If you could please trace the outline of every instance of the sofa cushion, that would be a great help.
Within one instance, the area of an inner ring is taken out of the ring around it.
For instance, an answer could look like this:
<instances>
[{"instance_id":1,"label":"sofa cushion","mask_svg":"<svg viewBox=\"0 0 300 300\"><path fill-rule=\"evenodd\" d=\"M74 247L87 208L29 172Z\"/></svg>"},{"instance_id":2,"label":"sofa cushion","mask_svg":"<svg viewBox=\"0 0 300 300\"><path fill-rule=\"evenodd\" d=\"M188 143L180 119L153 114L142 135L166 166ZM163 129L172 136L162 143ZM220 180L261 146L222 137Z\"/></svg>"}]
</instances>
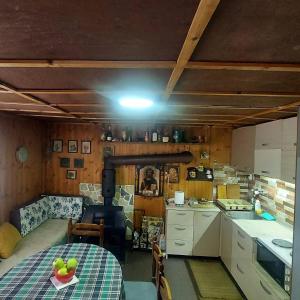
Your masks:
<instances>
[{"instance_id":1,"label":"sofa cushion","mask_svg":"<svg viewBox=\"0 0 300 300\"><path fill-rule=\"evenodd\" d=\"M38 252L46 249L53 246L62 244L66 243L67 233L68 220L52 219L48 219L37 228L28 234L18 243L12 256L6 259L2 259L0 263L0 276L1 276L24 259Z\"/></svg>"},{"instance_id":2,"label":"sofa cushion","mask_svg":"<svg viewBox=\"0 0 300 300\"><path fill-rule=\"evenodd\" d=\"M48 214L49 208L48 199L49 198L45 197L29 205L20 208L20 218L21 230L21 234L23 237L36 228L41 224L48 219Z\"/></svg>"},{"instance_id":3,"label":"sofa cushion","mask_svg":"<svg viewBox=\"0 0 300 300\"><path fill-rule=\"evenodd\" d=\"M0 226L0 257L3 258L7 258L12 255L13 252L17 244L21 239L21 235L15 227L9 223L5 223Z\"/></svg>"},{"instance_id":4,"label":"sofa cushion","mask_svg":"<svg viewBox=\"0 0 300 300\"><path fill-rule=\"evenodd\" d=\"M63 219L70 218L75 219L77 220L81 218L82 214L82 207L83 201L82 197L78 197L58 196L48 196L49 200L48 202L50 207L49 212L48 214L49 218L59 218Z\"/></svg>"}]
</instances>

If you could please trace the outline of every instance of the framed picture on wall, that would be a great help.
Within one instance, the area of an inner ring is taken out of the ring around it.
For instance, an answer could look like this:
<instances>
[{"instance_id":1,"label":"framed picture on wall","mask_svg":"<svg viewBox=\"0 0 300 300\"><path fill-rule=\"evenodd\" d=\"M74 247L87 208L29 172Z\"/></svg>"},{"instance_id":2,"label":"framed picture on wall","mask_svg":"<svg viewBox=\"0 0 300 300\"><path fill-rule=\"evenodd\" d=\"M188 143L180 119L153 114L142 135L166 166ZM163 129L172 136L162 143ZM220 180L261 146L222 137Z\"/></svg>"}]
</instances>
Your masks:
<instances>
[{"instance_id":1,"label":"framed picture on wall","mask_svg":"<svg viewBox=\"0 0 300 300\"><path fill-rule=\"evenodd\" d=\"M91 141L81 141L81 153L84 154L91 154Z\"/></svg>"},{"instance_id":2,"label":"framed picture on wall","mask_svg":"<svg viewBox=\"0 0 300 300\"><path fill-rule=\"evenodd\" d=\"M65 157L61 157L60 160L60 167L63 168L70 168L70 159Z\"/></svg>"},{"instance_id":3,"label":"framed picture on wall","mask_svg":"<svg viewBox=\"0 0 300 300\"><path fill-rule=\"evenodd\" d=\"M163 179L164 177L163 166L145 165L147 166L137 166L136 169L136 181L135 190L136 194L145 196L154 197L162 196L163 194L163 184L164 180Z\"/></svg>"},{"instance_id":4,"label":"framed picture on wall","mask_svg":"<svg viewBox=\"0 0 300 300\"><path fill-rule=\"evenodd\" d=\"M169 165L171 166L167 166L167 170L168 182L171 183L179 183L179 171L180 167L177 165Z\"/></svg>"},{"instance_id":5,"label":"framed picture on wall","mask_svg":"<svg viewBox=\"0 0 300 300\"><path fill-rule=\"evenodd\" d=\"M84 159L79 158L75 158L74 161L74 168L84 168Z\"/></svg>"},{"instance_id":6,"label":"framed picture on wall","mask_svg":"<svg viewBox=\"0 0 300 300\"><path fill-rule=\"evenodd\" d=\"M77 153L78 151L78 141L76 140L69 140L68 143L68 152L71 153Z\"/></svg>"},{"instance_id":7,"label":"framed picture on wall","mask_svg":"<svg viewBox=\"0 0 300 300\"><path fill-rule=\"evenodd\" d=\"M67 170L66 174L66 178L68 179L75 180L77 177L77 171L75 170Z\"/></svg>"},{"instance_id":8,"label":"framed picture on wall","mask_svg":"<svg viewBox=\"0 0 300 300\"><path fill-rule=\"evenodd\" d=\"M52 152L63 152L63 140L61 139L56 139L52 140Z\"/></svg>"}]
</instances>

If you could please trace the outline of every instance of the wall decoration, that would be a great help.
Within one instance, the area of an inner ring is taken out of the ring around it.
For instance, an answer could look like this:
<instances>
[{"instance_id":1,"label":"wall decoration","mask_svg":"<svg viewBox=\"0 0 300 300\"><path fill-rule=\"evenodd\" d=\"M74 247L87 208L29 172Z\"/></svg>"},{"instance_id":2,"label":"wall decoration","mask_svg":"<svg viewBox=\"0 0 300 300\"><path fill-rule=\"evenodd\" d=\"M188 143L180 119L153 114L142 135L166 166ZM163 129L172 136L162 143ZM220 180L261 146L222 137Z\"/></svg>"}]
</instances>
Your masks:
<instances>
[{"instance_id":1,"label":"wall decoration","mask_svg":"<svg viewBox=\"0 0 300 300\"><path fill-rule=\"evenodd\" d=\"M68 179L75 180L77 177L77 171L75 170L67 170L66 174L66 178Z\"/></svg>"},{"instance_id":2,"label":"wall decoration","mask_svg":"<svg viewBox=\"0 0 300 300\"><path fill-rule=\"evenodd\" d=\"M206 181L213 181L214 178L213 173L213 169L209 168L206 168L202 166L198 166L200 167L191 167L187 168L188 173L187 176L187 180Z\"/></svg>"},{"instance_id":3,"label":"wall decoration","mask_svg":"<svg viewBox=\"0 0 300 300\"><path fill-rule=\"evenodd\" d=\"M115 155L114 154L114 146L104 146L103 149L103 159L107 157Z\"/></svg>"},{"instance_id":4,"label":"wall decoration","mask_svg":"<svg viewBox=\"0 0 300 300\"><path fill-rule=\"evenodd\" d=\"M74 168L84 168L84 159L76 158L74 160Z\"/></svg>"},{"instance_id":5,"label":"wall decoration","mask_svg":"<svg viewBox=\"0 0 300 300\"><path fill-rule=\"evenodd\" d=\"M151 165L141 166L137 165L136 168L136 191L135 189L136 194L140 195L153 197L154 196L162 196L163 194L163 181L164 183L163 176L164 178L163 166L155 166Z\"/></svg>"},{"instance_id":6,"label":"wall decoration","mask_svg":"<svg viewBox=\"0 0 300 300\"><path fill-rule=\"evenodd\" d=\"M78 144L77 140L69 140L68 143L68 152L71 153L77 153L78 151Z\"/></svg>"},{"instance_id":7,"label":"wall decoration","mask_svg":"<svg viewBox=\"0 0 300 300\"><path fill-rule=\"evenodd\" d=\"M18 162L23 163L27 161L28 160L28 156L29 156L28 150L26 146L20 146L16 151L16 157L17 161L20 161Z\"/></svg>"},{"instance_id":8,"label":"wall decoration","mask_svg":"<svg viewBox=\"0 0 300 300\"><path fill-rule=\"evenodd\" d=\"M70 159L65 157L61 157L60 160L60 167L63 168L70 168Z\"/></svg>"},{"instance_id":9,"label":"wall decoration","mask_svg":"<svg viewBox=\"0 0 300 300\"><path fill-rule=\"evenodd\" d=\"M169 165L171 166L167 166L167 174L168 182L171 183L179 183L179 173L180 167L177 165Z\"/></svg>"},{"instance_id":10,"label":"wall decoration","mask_svg":"<svg viewBox=\"0 0 300 300\"><path fill-rule=\"evenodd\" d=\"M91 154L91 141L81 141L81 153L84 154Z\"/></svg>"},{"instance_id":11,"label":"wall decoration","mask_svg":"<svg viewBox=\"0 0 300 300\"><path fill-rule=\"evenodd\" d=\"M54 139L56 140L52 140L52 152L63 152L63 140L59 139Z\"/></svg>"}]
</instances>

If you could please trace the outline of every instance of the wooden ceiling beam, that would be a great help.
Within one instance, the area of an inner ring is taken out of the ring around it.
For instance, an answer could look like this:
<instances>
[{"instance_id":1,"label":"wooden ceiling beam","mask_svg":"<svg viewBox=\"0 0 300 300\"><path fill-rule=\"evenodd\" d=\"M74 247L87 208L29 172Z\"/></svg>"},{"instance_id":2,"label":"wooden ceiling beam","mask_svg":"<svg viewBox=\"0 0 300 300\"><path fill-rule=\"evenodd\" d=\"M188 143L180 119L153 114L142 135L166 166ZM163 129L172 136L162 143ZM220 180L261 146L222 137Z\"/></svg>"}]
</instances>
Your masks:
<instances>
[{"instance_id":1,"label":"wooden ceiling beam","mask_svg":"<svg viewBox=\"0 0 300 300\"><path fill-rule=\"evenodd\" d=\"M226 124L231 123L229 124L233 124L237 122L243 121L250 118L250 119L254 117L258 117L260 116L278 112L284 111L284 113L288 112L283 110L296 107L299 106L300 106L300 99L299 101L293 102L292 103L280 106L270 109L255 113L248 115L233 121L226 122ZM295 114L298 112L292 112L291 113Z\"/></svg>"},{"instance_id":2,"label":"wooden ceiling beam","mask_svg":"<svg viewBox=\"0 0 300 300\"><path fill-rule=\"evenodd\" d=\"M185 40L184 42L175 66L173 70L170 78L167 85L164 95L164 99L168 100L178 81L193 53L204 31L216 9L220 1L221 0L201 0L198 7L193 19Z\"/></svg>"},{"instance_id":3,"label":"wooden ceiling beam","mask_svg":"<svg viewBox=\"0 0 300 300\"><path fill-rule=\"evenodd\" d=\"M300 64L293 63L289 64L289 63L285 64L269 63L260 63L238 62L209 62L191 61L187 63L185 68L189 69L202 70L225 70L248 71L260 71L283 72L300 72Z\"/></svg>"},{"instance_id":4,"label":"wooden ceiling beam","mask_svg":"<svg viewBox=\"0 0 300 300\"><path fill-rule=\"evenodd\" d=\"M0 88L12 92L12 93L30 101L35 104L41 104L47 107L50 107L59 112L64 114L71 115L69 112L56 106L57 107L52 107L48 102L38 98L29 94L24 94L19 91L14 87L6 83L0 82ZM77 117L74 115L72 115L72 117Z\"/></svg>"}]
</instances>

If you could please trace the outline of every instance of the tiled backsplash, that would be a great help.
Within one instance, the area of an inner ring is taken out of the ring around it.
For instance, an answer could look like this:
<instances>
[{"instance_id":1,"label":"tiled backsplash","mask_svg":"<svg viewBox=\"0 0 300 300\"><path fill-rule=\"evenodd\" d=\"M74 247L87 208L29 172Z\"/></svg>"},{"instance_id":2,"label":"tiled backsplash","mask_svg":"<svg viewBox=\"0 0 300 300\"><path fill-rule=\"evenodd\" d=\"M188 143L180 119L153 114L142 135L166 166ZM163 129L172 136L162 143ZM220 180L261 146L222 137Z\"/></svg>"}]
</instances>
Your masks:
<instances>
[{"instance_id":1,"label":"tiled backsplash","mask_svg":"<svg viewBox=\"0 0 300 300\"><path fill-rule=\"evenodd\" d=\"M263 210L265 210L276 216L277 220L280 222L289 224L293 226L294 220L294 215L295 193L295 184L294 184L271 178L257 175L254 175L254 187L263 191L263 195L259 196Z\"/></svg>"}]
</instances>

